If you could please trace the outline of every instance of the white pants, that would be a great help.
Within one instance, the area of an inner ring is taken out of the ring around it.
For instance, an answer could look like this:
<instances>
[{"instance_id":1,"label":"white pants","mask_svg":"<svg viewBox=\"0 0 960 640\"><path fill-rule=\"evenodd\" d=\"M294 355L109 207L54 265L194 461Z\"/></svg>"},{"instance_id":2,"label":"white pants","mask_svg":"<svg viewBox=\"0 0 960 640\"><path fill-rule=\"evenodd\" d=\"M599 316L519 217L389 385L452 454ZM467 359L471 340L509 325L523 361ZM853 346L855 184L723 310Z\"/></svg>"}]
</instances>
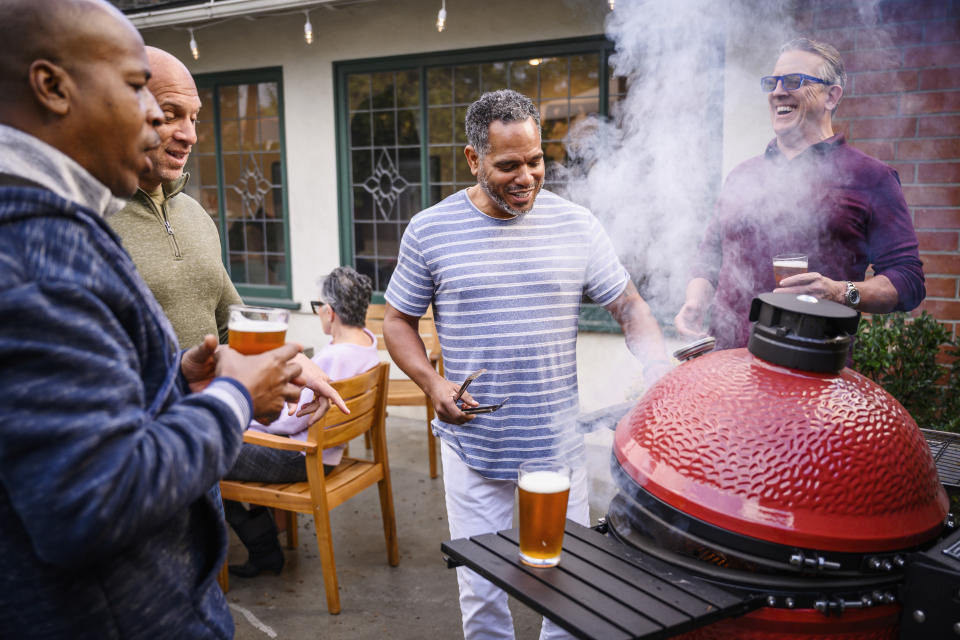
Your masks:
<instances>
[{"instance_id":1,"label":"white pants","mask_svg":"<svg viewBox=\"0 0 960 640\"><path fill-rule=\"evenodd\" d=\"M451 539L458 539L512 528L516 481L487 479L466 465L448 444L442 443L441 451L447 513ZM514 638L514 627L505 592L466 567L458 567L457 571L460 602L465 640L501 640ZM586 469L582 466L572 470L567 518L589 527ZM573 637L550 620L544 618L540 636L541 640L555 640Z\"/></svg>"}]
</instances>

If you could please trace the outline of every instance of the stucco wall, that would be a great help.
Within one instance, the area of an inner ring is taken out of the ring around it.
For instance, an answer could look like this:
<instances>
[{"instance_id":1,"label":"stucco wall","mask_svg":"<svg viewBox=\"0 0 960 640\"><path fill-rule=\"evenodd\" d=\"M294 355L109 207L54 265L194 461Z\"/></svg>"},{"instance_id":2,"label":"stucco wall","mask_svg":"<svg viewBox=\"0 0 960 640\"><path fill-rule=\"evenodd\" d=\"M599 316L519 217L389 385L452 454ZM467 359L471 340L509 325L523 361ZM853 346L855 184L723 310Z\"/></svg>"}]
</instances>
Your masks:
<instances>
[{"instance_id":1,"label":"stucco wall","mask_svg":"<svg viewBox=\"0 0 960 640\"><path fill-rule=\"evenodd\" d=\"M179 56L194 74L275 66L283 67L291 259L293 270L293 297L309 311L306 302L313 297L315 278L340 264L338 235L333 62L338 61L602 34L606 7L597 0L534 0L523 3L495 0L449 3L446 31L438 33L434 25L440 2L436 0L384 0L333 10L318 8L311 12L315 43L308 45L303 41L303 14L247 20L237 19L194 31L201 57L194 62L188 49L189 36L186 31L166 28L144 32L145 41Z\"/></svg>"}]
</instances>

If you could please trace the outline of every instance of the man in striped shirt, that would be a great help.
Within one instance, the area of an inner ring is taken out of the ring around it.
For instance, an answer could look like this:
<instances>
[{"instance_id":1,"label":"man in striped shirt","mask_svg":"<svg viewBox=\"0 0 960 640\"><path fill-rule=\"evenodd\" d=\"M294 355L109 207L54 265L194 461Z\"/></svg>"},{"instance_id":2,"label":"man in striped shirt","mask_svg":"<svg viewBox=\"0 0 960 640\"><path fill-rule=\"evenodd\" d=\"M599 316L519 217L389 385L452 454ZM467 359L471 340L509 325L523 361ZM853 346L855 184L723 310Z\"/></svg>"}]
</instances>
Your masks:
<instances>
[{"instance_id":1,"label":"man in striped shirt","mask_svg":"<svg viewBox=\"0 0 960 640\"><path fill-rule=\"evenodd\" d=\"M466 157L478 183L415 215L404 234L396 268L385 295L388 304L383 331L391 357L431 398L438 414L432 428L441 440L446 501L451 537L459 538L511 528L518 465L528 459L561 459L573 468L568 518L589 524L583 437L574 429L578 409L576 345L580 304L583 293L612 313L622 327L630 350L656 371L661 371L667 362L660 329L617 257L607 235L590 211L542 189L545 171L540 134L540 116L533 102L517 92L505 90L485 94L469 108L466 117ZM506 594L466 568L457 569L465 638L514 638ZM447 380L440 376L429 363L417 331L418 319L433 302ZM487 370L463 397L465 407L511 400L495 413L468 416L454 400L461 380L481 367ZM547 620L540 637L553 639L567 634Z\"/></svg>"}]
</instances>

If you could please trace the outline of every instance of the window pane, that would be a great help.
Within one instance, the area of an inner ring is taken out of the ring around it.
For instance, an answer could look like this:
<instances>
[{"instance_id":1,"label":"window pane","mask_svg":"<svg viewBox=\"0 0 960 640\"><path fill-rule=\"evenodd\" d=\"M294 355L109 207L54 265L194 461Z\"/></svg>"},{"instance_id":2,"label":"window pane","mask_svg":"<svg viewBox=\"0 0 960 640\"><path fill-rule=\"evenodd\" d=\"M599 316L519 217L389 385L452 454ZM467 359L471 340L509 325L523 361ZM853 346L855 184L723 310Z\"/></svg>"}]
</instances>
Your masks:
<instances>
[{"instance_id":1,"label":"window pane","mask_svg":"<svg viewBox=\"0 0 960 640\"><path fill-rule=\"evenodd\" d=\"M431 107L428 112L428 116L429 138L431 143L449 143L453 142L453 111L451 107Z\"/></svg>"},{"instance_id":2,"label":"window pane","mask_svg":"<svg viewBox=\"0 0 960 640\"><path fill-rule=\"evenodd\" d=\"M403 110L397 112L397 126L398 144L403 145L420 145L419 122L419 110Z\"/></svg>"},{"instance_id":3,"label":"window pane","mask_svg":"<svg viewBox=\"0 0 960 640\"><path fill-rule=\"evenodd\" d=\"M397 214L395 219L401 223L409 220L422 209L421 200L421 188L418 186L407 188L398 198L397 207Z\"/></svg>"},{"instance_id":4,"label":"window pane","mask_svg":"<svg viewBox=\"0 0 960 640\"><path fill-rule=\"evenodd\" d=\"M398 224L377 224L375 228L378 255L383 256L397 256L399 249L399 243L400 237Z\"/></svg>"},{"instance_id":5,"label":"window pane","mask_svg":"<svg viewBox=\"0 0 960 640\"><path fill-rule=\"evenodd\" d=\"M352 170L351 181L355 184L359 184L365 182L373 174L373 161L372 152L368 150L361 150L352 153Z\"/></svg>"},{"instance_id":6,"label":"window pane","mask_svg":"<svg viewBox=\"0 0 960 640\"><path fill-rule=\"evenodd\" d=\"M505 62L495 62L481 65L481 88L482 92L488 92L508 88L508 70L509 64Z\"/></svg>"},{"instance_id":7,"label":"window pane","mask_svg":"<svg viewBox=\"0 0 960 640\"><path fill-rule=\"evenodd\" d=\"M510 80L511 88L535 100L537 99L537 67L526 60L516 61L510 63Z\"/></svg>"},{"instance_id":8,"label":"window pane","mask_svg":"<svg viewBox=\"0 0 960 640\"><path fill-rule=\"evenodd\" d=\"M396 106L394 92L394 75L391 71L386 73L378 73L372 74L372 105L374 109L389 108L393 108Z\"/></svg>"},{"instance_id":9,"label":"window pane","mask_svg":"<svg viewBox=\"0 0 960 640\"><path fill-rule=\"evenodd\" d=\"M353 188L353 208L355 220L373 220L373 199L371 194L362 188Z\"/></svg>"},{"instance_id":10,"label":"window pane","mask_svg":"<svg viewBox=\"0 0 960 640\"><path fill-rule=\"evenodd\" d=\"M570 59L570 75L571 95L575 97L582 96L599 96L598 72L599 56L595 54L573 56Z\"/></svg>"},{"instance_id":11,"label":"window pane","mask_svg":"<svg viewBox=\"0 0 960 640\"><path fill-rule=\"evenodd\" d=\"M358 223L354 223L354 239L355 247L358 256L375 256L374 231L374 225L371 223Z\"/></svg>"},{"instance_id":12,"label":"window pane","mask_svg":"<svg viewBox=\"0 0 960 640\"><path fill-rule=\"evenodd\" d=\"M278 87L277 83L270 82L266 83L261 83L257 85L258 104L260 117L274 117L278 116L279 110Z\"/></svg>"},{"instance_id":13,"label":"window pane","mask_svg":"<svg viewBox=\"0 0 960 640\"><path fill-rule=\"evenodd\" d=\"M370 74L353 74L348 77L348 98L350 110L370 109Z\"/></svg>"},{"instance_id":14,"label":"window pane","mask_svg":"<svg viewBox=\"0 0 960 640\"><path fill-rule=\"evenodd\" d=\"M400 175L409 183L414 184L419 184L421 177L421 161L419 148L412 148L410 149L402 149L398 150L398 170Z\"/></svg>"},{"instance_id":15,"label":"window pane","mask_svg":"<svg viewBox=\"0 0 960 640\"><path fill-rule=\"evenodd\" d=\"M396 73L396 83L397 107L419 107L420 103L420 91L419 72L415 70L401 71Z\"/></svg>"},{"instance_id":16,"label":"window pane","mask_svg":"<svg viewBox=\"0 0 960 640\"><path fill-rule=\"evenodd\" d=\"M465 128L465 118L468 106L455 107L453 124L454 132L454 138L455 142L462 145L466 145L467 143Z\"/></svg>"},{"instance_id":17,"label":"window pane","mask_svg":"<svg viewBox=\"0 0 960 640\"><path fill-rule=\"evenodd\" d=\"M569 58L545 58L538 67L540 78L540 96L541 100L559 99L566 100L568 96L568 64Z\"/></svg>"},{"instance_id":18,"label":"window pane","mask_svg":"<svg viewBox=\"0 0 960 640\"><path fill-rule=\"evenodd\" d=\"M479 65L470 65L468 66L459 66L454 69L454 101L458 104L468 104L473 102L480 97Z\"/></svg>"},{"instance_id":19,"label":"window pane","mask_svg":"<svg viewBox=\"0 0 960 640\"><path fill-rule=\"evenodd\" d=\"M352 147L370 146L371 142L371 119L369 113L356 113L351 116L350 126L351 128L351 138L350 143Z\"/></svg>"},{"instance_id":20,"label":"window pane","mask_svg":"<svg viewBox=\"0 0 960 640\"><path fill-rule=\"evenodd\" d=\"M235 120L222 121L221 132L221 144L223 152L234 152L240 150L240 132L239 121Z\"/></svg>"},{"instance_id":21,"label":"window pane","mask_svg":"<svg viewBox=\"0 0 960 640\"><path fill-rule=\"evenodd\" d=\"M392 146L396 145L395 123L394 112L391 111L387 112L374 113L374 146L380 147L383 146Z\"/></svg>"},{"instance_id":22,"label":"window pane","mask_svg":"<svg viewBox=\"0 0 960 640\"><path fill-rule=\"evenodd\" d=\"M286 282L286 257L283 255L266 255L268 279L267 284L276 285L284 285Z\"/></svg>"},{"instance_id":23,"label":"window pane","mask_svg":"<svg viewBox=\"0 0 960 640\"><path fill-rule=\"evenodd\" d=\"M260 120L258 140L258 148L264 150L279 151L280 147L279 118L265 118Z\"/></svg>"},{"instance_id":24,"label":"window pane","mask_svg":"<svg viewBox=\"0 0 960 640\"><path fill-rule=\"evenodd\" d=\"M432 68L427 70L428 104L433 105L450 104L452 101L452 76L453 72L452 68Z\"/></svg>"},{"instance_id":25,"label":"window pane","mask_svg":"<svg viewBox=\"0 0 960 640\"><path fill-rule=\"evenodd\" d=\"M220 112L221 118L228 119L234 119L238 117L238 87L234 85L232 86L219 86Z\"/></svg>"},{"instance_id":26,"label":"window pane","mask_svg":"<svg viewBox=\"0 0 960 640\"><path fill-rule=\"evenodd\" d=\"M430 165L430 182L452 182L454 169L453 158L453 149L448 146L437 147L431 146L429 159Z\"/></svg>"}]
</instances>

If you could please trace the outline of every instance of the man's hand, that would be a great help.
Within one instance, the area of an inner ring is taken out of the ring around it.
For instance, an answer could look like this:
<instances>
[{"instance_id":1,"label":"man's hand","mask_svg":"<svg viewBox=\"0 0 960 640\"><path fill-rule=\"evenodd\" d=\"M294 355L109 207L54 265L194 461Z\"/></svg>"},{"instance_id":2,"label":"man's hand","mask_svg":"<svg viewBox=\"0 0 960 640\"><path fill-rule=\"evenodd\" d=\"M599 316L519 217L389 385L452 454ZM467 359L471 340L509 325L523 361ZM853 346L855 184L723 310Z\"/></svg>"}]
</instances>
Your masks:
<instances>
[{"instance_id":1,"label":"man's hand","mask_svg":"<svg viewBox=\"0 0 960 640\"><path fill-rule=\"evenodd\" d=\"M674 327L677 334L682 337L692 339L700 339L706 337L707 333L703 330L704 318L704 313L703 309L687 303L681 309L674 319Z\"/></svg>"},{"instance_id":2,"label":"man's hand","mask_svg":"<svg viewBox=\"0 0 960 640\"><path fill-rule=\"evenodd\" d=\"M302 407L296 414L300 416L312 413L310 423L316 422L319 418L323 416L330 404L336 405L345 414L350 414L349 410L339 394L332 386L328 374L302 353L298 353L293 360L303 368L301 373L293 382L314 391L314 399ZM293 413L294 407L289 413Z\"/></svg>"},{"instance_id":3,"label":"man's hand","mask_svg":"<svg viewBox=\"0 0 960 640\"><path fill-rule=\"evenodd\" d=\"M245 356L234 350L224 346L216 351L216 375L234 378L246 387L253 400L254 418L265 425L279 417L285 402L297 403L302 389L293 382L301 372L301 366L293 360L294 356L301 351L300 345L290 343L258 355Z\"/></svg>"},{"instance_id":4,"label":"man's hand","mask_svg":"<svg viewBox=\"0 0 960 640\"><path fill-rule=\"evenodd\" d=\"M219 347L216 335L207 334L202 343L184 352L181 361L181 371L188 383L190 390L195 393L203 390L215 376L216 370L215 353Z\"/></svg>"},{"instance_id":5,"label":"man's hand","mask_svg":"<svg viewBox=\"0 0 960 640\"><path fill-rule=\"evenodd\" d=\"M460 385L446 380L438 375L434 383L430 388L428 394L433 403L438 418L444 422L458 425L463 424L473 419L473 415L465 414L455 401ZM480 406L466 390L460 397L460 401L465 405L471 407Z\"/></svg>"},{"instance_id":6,"label":"man's hand","mask_svg":"<svg viewBox=\"0 0 960 640\"><path fill-rule=\"evenodd\" d=\"M714 293L714 286L707 280L699 277L691 279L687 286L684 305L674 319L674 328L679 336L694 340L708 336L703 327L706 311L710 306Z\"/></svg>"},{"instance_id":7,"label":"man's hand","mask_svg":"<svg viewBox=\"0 0 960 640\"><path fill-rule=\"evenodd\" d=\"M803 294L811 295L821 299L829 300L843 304L845 300L846 282L832 280L816 272L807 272L788 277L781 280L779 288L774 289L774 293Z\"/></svg>"}]
</instances>

